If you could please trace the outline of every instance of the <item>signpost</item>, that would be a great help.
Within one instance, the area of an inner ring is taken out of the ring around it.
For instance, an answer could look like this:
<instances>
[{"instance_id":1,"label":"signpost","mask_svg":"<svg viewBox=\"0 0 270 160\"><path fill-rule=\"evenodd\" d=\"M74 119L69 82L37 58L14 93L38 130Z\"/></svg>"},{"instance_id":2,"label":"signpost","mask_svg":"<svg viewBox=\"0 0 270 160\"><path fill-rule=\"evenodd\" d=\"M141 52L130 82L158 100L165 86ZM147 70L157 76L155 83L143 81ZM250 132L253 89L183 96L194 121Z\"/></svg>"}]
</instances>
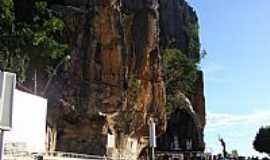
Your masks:
<instances>
[{"instance_id":1,"label":"signpost","mask_svg":"<svg viewBox=\"0 0 270 160\"><path fill-rule=\"evenodd\" d=\"M0 72L0 135L0 160L2 160L3 146L3 141L4 131L7 131L11 129L12 127L12 113L13 99L14 91L16 84L16 75L12 73L4 72Z\"/></svg>"},{"instance_id":2,"label":"signpost","mask_svg":"<svg viewBox=\"0 0 270 160\"><path fill-rule=\"evenodd\" d=\"M151 117L149 121L149 141L150 145L149 152L150 160L155 160L155 149L157 145L156 144L156 126L154 121Z\"/></svg>"}]
</instances>

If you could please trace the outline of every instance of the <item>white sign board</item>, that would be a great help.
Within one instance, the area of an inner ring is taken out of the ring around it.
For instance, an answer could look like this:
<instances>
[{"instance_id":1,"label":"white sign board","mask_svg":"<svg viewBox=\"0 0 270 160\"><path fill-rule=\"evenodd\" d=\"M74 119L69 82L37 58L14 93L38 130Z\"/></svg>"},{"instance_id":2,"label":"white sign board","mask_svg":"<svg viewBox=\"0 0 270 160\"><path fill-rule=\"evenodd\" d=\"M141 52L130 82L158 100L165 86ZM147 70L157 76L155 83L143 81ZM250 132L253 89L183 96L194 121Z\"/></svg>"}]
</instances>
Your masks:
<instances>
[{"instance_id":1,"label":"white sign board","mask_svg":"<svg viewBox=\"0 0 270 160\"><path fill-rule=\"evenodd\" d=\"M12 146L16 148L23 148L20 146L24 146L25 151L34 152L45 152L46 126L47 104L47 99L36 96L17 90L15 90L14 97L14 102L12 120L13 125L11 131L5 133L4 137L4 141L5 147L10 147L4 150L13 150Z\"/></svg>"},{"instance_id":2,"label":"white sign board","mask_svg":"<svg viewBox=\"0 0 270 160\"><path fill-rule=\"evenodd\" d=\"M115 146L115 136L111 134L107 134L107 147L110 148L114 148Z\"/></svg>"},{"instance_id":3,"label":"white sign board","mask_svg":"<svg viewBox=\"0 0 270 160\"><path fill-rule=\"evenodd\" d=\"M0 72L0 129L5 130L10 130L12 126L12 115L13 97L14 91L16 83L16 75L12 73L4 72Z\"/></svg>"}]
</instances>

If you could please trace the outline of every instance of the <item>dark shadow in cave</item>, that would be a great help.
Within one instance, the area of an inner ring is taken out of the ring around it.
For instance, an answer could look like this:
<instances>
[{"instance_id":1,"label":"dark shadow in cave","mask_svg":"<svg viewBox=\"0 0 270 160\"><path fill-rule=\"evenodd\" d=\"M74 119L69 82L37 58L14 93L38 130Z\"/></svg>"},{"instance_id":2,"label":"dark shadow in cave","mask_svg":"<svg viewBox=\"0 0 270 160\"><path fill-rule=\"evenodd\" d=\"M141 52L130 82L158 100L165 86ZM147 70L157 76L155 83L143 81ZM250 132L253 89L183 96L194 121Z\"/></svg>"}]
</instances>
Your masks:
<instances>
[{"instance_id":1,"label":"dark shadow in cave","mask_svg":"<svg viewBox=\"0 0 270 160\"><path fill-rule=\"evenodd\" d=\"M196 113L188 109L178 109L170 116L172 117L168 120L168 124L167 128L166 133L157 139L157 150L160 151L203 151L202 142L202 136L199 127L199 122Z\"/></svg>"}]
</instances>

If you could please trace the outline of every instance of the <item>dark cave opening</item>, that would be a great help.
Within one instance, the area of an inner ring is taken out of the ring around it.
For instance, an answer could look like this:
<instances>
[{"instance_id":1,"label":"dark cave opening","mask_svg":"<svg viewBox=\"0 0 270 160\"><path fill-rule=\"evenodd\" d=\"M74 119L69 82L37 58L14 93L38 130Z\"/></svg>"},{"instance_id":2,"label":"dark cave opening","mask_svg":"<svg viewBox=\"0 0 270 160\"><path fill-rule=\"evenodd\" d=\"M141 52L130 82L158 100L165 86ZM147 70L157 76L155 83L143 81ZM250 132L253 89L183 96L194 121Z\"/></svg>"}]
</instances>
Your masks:
<instances>
[{"instance_id":1,"label":"dark cave opening","mask_svg":"<svg viewBox=\"0 0 270 160\"><path fill-rule=\"evenodd\" d=\"M174 112L168 122L166 133L157 139L157 150L162 151L197 151L201 150L200 147L200 133L195 118L196 115L184 109L178 109L178 110Z\"/></svg>"}]
</instances>

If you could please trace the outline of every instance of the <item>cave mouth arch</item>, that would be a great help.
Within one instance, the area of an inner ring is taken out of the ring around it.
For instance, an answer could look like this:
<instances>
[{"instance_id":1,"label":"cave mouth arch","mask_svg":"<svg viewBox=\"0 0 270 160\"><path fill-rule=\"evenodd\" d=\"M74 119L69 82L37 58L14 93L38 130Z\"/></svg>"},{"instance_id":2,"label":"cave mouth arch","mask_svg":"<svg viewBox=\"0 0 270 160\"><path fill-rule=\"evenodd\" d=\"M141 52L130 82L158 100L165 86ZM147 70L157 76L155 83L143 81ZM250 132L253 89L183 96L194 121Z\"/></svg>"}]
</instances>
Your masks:
<instances>
[{"instance_id":1,"label":"cave mouth arch","mask_svg":"<svg viewBox=\"0 0 270 160\"><path fill-rule=\"evenodd\" d=\"M169 120L168 119L168 124L166 132L161 136L157 139L157 150L162 151L203 151L202 135L200 129L200 123L195 112L191 109L187 107L187 108L176 109L172 114Z\"/></svg>"}]
</instances>

